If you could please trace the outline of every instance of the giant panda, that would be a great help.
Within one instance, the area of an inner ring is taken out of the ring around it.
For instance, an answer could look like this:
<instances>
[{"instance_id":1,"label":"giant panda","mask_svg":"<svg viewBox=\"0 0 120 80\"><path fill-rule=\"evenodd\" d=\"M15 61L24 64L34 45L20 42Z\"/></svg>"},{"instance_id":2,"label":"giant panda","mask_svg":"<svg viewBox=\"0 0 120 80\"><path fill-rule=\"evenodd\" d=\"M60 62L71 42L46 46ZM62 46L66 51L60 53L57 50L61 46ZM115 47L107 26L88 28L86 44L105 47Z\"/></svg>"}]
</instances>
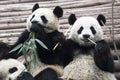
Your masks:
<instances>
[{"instance_id":1,"label":"giant panda","mask_svg":"<svg viewBox=\"0 0 120 80\"><path fill-rule=\"evenodd\" d=\"M23 43L28 39L30 32L31 30L31 32L35 32L35 38L39 39L41 41L46 45L49 50L48 50L44 48L40 45L36 43L37 47L37 54L40 60L45 63L48 64L53 64L60 63L60 61L56 58L59 56L52 54L57 51L53 51L53 49L58 42L63 43L61 42L65 40L65 37L63 33L58 31L59 25L59 18L63 16L63 9L61 7L57 6L52 10L47 8L40 8L38 4L37 3L33 6L32 13L27 19L26 23L26 27L27 29L23 32L15 43L12 47L13 48L17 45ZM14 58L18 58L21 54L15 56L15 54L14 53L17 53L18 51L17 52L13 52L13 54L13 56L11 52L11 54L13 57Z\"/></svg>"},{"instance_id":2,"label":"giant panda","mask_svg":"<svg viewBox=\"0 0 120 80\"><path fill-rule=\"evenodd\" d=\"M22 63L15 59L12 59L8 58L10 59L4 59L0 60L0 80L34 80L33 76L30 74Z\"/></svg>"},{"instance_id":3,"label":"giant panda","mask_svg":"<svg viewBox=\"0 0 120 80\"><path fill-rule=\"evenodd\" d=\"M71 59L73 60L65 67L63 71L63 75L61 78L65 80L116 80L114 73L114 65L113 58L110 51L110 48L106 41L104 40L103 35L103 31L101 27L102 26L106 23L106 19L103 14L98 15L97 19L88 16L84 17L76 18L75 14L71 14L68 19L70 25L73 25L70 31L69 38L63 44L63 52L65 53L69 53L69 55L72 55Z\"/></svg>"},{"instance_id":4,"label":"giant panda","mask_svg":"<svg viewBox=\"0 0 120 80\"><path fill-rule=\"evenodd\" d=\"M36 80L43 80L47 78L49 79L47 80L60 80L60 79L56 77L60 74L61 77L62 73L63 67L67 65L71 60L66 60L66 57L70 57L68 56L63 56L67 54L65 54L59 53L61 44L65 41L65 37L62 33L58 31L59 25L59 18L63 16L63 9L61 7L57 6L52 10L47 8L40 8L38 4L36 4L33 6L32 13L28 18L26 24L27 29L23 32L16 42L12 47L14 47L19 44L23 43L28 39L30 32L30 31L35 32L35 37L40 40L47 46L48 50L43 48L42 46L36 43L37 49L36 49L39 61L38 65L36 65L30 68L30 73L34 76ZM11 53L11 57L16 58L17 58L22 55L22 53L18 54L14 54L18 52L19 51L14 51L16 52ZM54 49L54 48L58 42L59 44L55 50ZM46 77L47 74L50 77Z\"/></svg>"}]
</instances>

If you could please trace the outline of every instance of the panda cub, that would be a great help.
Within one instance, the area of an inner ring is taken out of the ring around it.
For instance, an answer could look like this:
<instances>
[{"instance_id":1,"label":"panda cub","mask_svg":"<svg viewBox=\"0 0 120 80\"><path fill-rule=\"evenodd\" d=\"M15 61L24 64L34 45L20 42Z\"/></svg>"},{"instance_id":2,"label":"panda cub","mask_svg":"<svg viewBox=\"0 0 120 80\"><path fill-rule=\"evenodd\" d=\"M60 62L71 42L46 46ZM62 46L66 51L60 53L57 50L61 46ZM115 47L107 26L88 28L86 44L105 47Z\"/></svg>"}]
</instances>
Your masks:
<instances>
[{"instance_id":1,"label":"panda cub","mask_svg":"<svg viewBox=\"0 0 120 80\"><path fill-rule=\"evenodd\" d=\"M11 59L11 57L9 53L8 53L10 49L10 45L6 44L8 43L0 42L0 80L34 80L33 76L30 74L22 63L15 59Z\"/></svg>"},{"instance_id":2,"label":"panda cub","mask_svg":"<svg viewBox=\"0 0 120 80\"><path fill-rule=\"evenodd\" d=\"M47 8L40 8L38 4L36 4L33 6L32 13L28 18L26 24L27 29L22 33L18 40L13 46L14 47L19 44L23 43L28 39L30 32L31 31L35 33L35 38L39 39L41 41L47 46L48 50L44 48L36 42L36 49L39 60L39 64L38 65L34 65L30 68L30 72L35 78L35 80L45 80L43 79L52 80L61 80L59 79L58 79L56 73L58 73L58 75L62 73L63 67L70 61L65 60L64 54L60 53L59 52L60 48L59 50L60 45L54 50L55 45L58 43L62 44L63 41L64 43L65 37L62 33L58 31L59 25L59 18L63 16L63 9L61 7L57 6L52 10ZM11 52L11 57L16 58L17 58L22 55L22 53L18 54L14 54L17 53L18 53L19 50L12 53ZM50 77L46 77L47 74Z\"/></svg>"},{"instance_id":3,"label":"panda cub","mask_svg":"<svg viewBox=\"0 0 120 80\"><path fill-rule=\"evenodd\" d=\"M0 61L0 80L34 80L34 79L30 73L28 72L27 71L24 65L18 61L14 59L3 59L1 60Z\"/></svg>"},{"instance_id":4,"label":"panda cub","mask_svg":"<svg viewBox=\"0 0 120 80\"><path fill-rule=\"evenodd\" d=\"M106 23L106 17L105 19L104 15L98 15L97 19L96 19L92 17L81 17L77 19L75 15L76 14L71 14L68 20L70 25L73 25L70 33L69 38L63 45L64 52L66 51L68 53L74 56L70 58L74 59L64 68L64 72L62 77L65 80L116 80L114 73L114 65L113 58L111 54L109 45L106 43L103 37L103 31L101 27L102 26Z\"/></svg>"}]
</instances>

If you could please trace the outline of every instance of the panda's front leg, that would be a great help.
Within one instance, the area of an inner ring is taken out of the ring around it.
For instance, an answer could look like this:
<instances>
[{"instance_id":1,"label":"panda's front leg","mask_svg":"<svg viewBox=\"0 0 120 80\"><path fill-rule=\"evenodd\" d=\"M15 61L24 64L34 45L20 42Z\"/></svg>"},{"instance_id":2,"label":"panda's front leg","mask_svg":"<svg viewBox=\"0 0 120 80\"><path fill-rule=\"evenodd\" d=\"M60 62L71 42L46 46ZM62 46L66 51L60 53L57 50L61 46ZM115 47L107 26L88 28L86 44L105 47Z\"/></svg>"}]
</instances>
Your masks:
<instances>
[{"instance_id":1,"label":"panda's front leg","mask_svg":"<svg viewBox=\"0 0 120 80\"><path fill-rule=\"evenodd\" d=\"M103 40L96 42L95 48L94 59L95 63L101 70L113 73L114 71L114 65L113 58L111 54L109 45Z\"/></svg>"},{"instance_id":2,"label":"panda's front leg","mask_svg":"<svg viewBox=\"0 0 120 80\"><path fill-rule=\"evenodd\" d=\"M59 43L61 43L65 41L65 37L63 33L58 31L55 31L54 35L55 34L52 38L55 43L61 42Z\"/></svg>"}]
</instances>

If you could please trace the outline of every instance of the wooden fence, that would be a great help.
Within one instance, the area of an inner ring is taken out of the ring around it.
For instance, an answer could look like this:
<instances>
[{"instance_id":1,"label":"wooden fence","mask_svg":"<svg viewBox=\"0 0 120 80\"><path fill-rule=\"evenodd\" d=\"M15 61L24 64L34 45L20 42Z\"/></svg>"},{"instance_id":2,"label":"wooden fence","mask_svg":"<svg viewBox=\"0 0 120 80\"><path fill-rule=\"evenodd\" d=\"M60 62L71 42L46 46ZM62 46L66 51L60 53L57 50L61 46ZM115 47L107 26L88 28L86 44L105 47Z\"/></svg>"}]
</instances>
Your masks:
<instances>
[{"instance_id":1,"label":"wooden fence","mask_svg":"<svg viewBox=\"0 0 120 80\"><path fill-rule=\"evenodd\" d=\"M77 17L84 16L90 16L97 17L98 14L103 14L105 15L107 19L107 23L106 24L103 28L104 32L104 38L110 43L112 51L113 57L114 55L115 67L115 71L116 77L120 80L120 64L118 61L118 59L114 50L113 43L112 39L111 38L112 18L112 0L0 0L0 41L6 42L7 43L12 44L14 43L25 28L26 18L31 14L31 10L34 4L37 3L39 4L41 8L43 7L52 9L56 6L61 6L64 10L64 14L62 18L60 18L60 29L63 33L64 32L69 28L68 20L67 20L69 15L72 13L75 13ZM115 2L114 11L114 25L115 25L114 29L115 37L115 41L117 45L118 51L118 55L120 55L120 50L119 52L120 46L120 0L116 0Z\"/></svg>"}]
</instances>

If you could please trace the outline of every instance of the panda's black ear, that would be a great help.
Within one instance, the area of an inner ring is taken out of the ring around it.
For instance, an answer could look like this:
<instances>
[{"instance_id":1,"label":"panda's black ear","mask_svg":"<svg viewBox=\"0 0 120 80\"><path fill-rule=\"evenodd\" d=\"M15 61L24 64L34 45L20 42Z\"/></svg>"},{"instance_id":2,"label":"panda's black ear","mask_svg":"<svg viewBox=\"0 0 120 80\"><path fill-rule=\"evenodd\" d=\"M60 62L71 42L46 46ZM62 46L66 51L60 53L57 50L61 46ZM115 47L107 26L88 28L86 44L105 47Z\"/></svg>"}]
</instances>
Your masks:
<instances>
[{"instance_id":1,"label":"panda's black ear","mask_svg":"<svg viewBox=\"0 0 120 80\"><path fill-rule=\"evenodd\" d=\"M37 9L39 8L39 4L37 3L33 6L32 11L33 12Z\"/></svg>"},{"instance_id":2,"label":"panda's black ear","mask_svg":"<svg viewBox=\"0 0 120 80\"><path fill-rule=\"evenodd\" d=\"M77 18L76 18L75 14L71 14L68 19L69 24L72 25L73 25Z\"/></svg>"},{"instance_id":3,"label":"panda's black ear","mask_svg":"<svg viewBox=\"0 0 120 80\"><path fill-rule=\"evenodd\" d=\"M97 18L98 21L101 26L104 26L105 22L106 24L106 19L104 15L100 14L99 14Z\"/></svg>"},{"instance_id":4,"label":"panda's black ear","mask_svg":"<svg viewBox=\"0 0 120 80\"><path fill-rule=\"evenodd\" d=\"M54 14L59 18L63 16L63 10L60 6L56 6L54 10L53 11Z\"/></svg>"}]
</instances>

